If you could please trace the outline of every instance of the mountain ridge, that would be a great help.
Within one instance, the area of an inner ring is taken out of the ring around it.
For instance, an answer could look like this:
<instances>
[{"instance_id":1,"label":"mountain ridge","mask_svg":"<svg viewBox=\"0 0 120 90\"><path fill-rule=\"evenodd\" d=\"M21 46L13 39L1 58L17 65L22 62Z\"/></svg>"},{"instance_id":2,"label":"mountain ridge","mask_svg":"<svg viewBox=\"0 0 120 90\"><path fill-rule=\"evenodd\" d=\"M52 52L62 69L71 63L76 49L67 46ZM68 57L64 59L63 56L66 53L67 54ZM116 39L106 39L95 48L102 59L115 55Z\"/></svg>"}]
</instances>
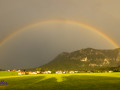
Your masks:
<instances>
[{"instance_id":1,"label":"mountain ridge","mask_svg":"<svg viewBox=\"0 0 120 90\"><path fill-rule=\"evenodd\" d=\"M75 51L69 53L67 52L63 52L61 53L50 62L44 65L40 66L40 68L52 70L54 69L55 70L92 70L108 67L118 67L120 64L120 50L119 48L115 49L110 49L104 50L106 49L100 50L102 49L84 48L86 49L83 49Z\"/></svg>"}]
</instances>

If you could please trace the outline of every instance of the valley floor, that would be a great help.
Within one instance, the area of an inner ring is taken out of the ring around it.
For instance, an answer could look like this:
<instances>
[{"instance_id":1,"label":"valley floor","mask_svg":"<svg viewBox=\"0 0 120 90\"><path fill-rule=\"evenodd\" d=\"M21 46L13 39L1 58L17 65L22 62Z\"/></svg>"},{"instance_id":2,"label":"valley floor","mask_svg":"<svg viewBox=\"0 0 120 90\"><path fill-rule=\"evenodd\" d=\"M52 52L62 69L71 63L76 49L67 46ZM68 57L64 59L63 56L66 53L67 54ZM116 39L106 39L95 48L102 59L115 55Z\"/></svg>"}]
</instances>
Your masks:
<instances>
[{"instance_id":1,"label":"valley floor","mask_svg":"<svg viewBox=\"0 0 120 90\"><path fill-rule=\"evenodd\" d=\"M4 82L7 82L7 85L0 84L0 90L120 90L120 73L81 73L77 74L47 74L31 75L14 76L0 76L0 82L4 80Z\"/></svg>"}]
</instances>

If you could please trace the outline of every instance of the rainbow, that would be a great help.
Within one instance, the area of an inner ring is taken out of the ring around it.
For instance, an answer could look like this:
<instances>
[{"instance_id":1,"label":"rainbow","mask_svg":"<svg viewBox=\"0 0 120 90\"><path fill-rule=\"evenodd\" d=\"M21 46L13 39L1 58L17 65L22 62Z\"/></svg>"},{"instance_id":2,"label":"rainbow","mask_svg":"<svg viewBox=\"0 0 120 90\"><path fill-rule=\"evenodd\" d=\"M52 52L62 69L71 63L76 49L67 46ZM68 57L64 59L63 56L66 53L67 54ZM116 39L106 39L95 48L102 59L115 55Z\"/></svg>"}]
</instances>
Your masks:
<instances>
[{"instance_id":1,"label":"rainbow","mask_svg":"<svg viewBox=\"0 0 120 90\"><path fill-rule=\"evenodd\" d=\"M103 37L113 45L117 48L119 48L119 45L108 36L99 30L87 24L82 23L78 21L70 20L54 19L56 20L45 20L32 24L25 26L21 28L10 34L2 40L0 41L0 45L1 47L4 43L5 45L5 41L6 43L10 38L14 36L18 33L24 31L24 30L38 25L51 22L56 22L69 23L75 24L81 26L90 30L92 30L97 33Z\"/></svg>"}]
</instances>

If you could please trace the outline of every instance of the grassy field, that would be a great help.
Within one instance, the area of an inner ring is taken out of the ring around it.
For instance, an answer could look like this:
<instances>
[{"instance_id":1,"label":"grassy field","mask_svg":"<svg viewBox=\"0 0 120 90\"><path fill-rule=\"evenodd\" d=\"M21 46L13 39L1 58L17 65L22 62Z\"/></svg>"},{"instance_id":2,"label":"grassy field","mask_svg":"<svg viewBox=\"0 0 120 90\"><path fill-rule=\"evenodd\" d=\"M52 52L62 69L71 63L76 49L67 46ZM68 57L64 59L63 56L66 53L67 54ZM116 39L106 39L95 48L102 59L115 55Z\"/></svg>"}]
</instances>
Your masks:
<instances>
[{"instance_id":1,"label":"grassy field","mask_svg":"<svg viewBox=\"0 0 120 90\"><path fill-rule=\"evenodd\" d=\"M7 85L0 85L0 90L120 90L120 73L80 73L78 74L48 74L32 75L15 76L9 75L11 76L0 76L0 81L3 80L9 84Z\"/></svg>"},{"instance_id":2,"label":"grassy field","mask_svg":"<svg viewBox=\"0 0 120 90\"><path fill-rule=\"evenodd\" d=\"M12 72L4 71L0 71L0 77L4 76L2 77L7 76L15 76L19 74L16 72Z\"/></svg>"}]
</instances>

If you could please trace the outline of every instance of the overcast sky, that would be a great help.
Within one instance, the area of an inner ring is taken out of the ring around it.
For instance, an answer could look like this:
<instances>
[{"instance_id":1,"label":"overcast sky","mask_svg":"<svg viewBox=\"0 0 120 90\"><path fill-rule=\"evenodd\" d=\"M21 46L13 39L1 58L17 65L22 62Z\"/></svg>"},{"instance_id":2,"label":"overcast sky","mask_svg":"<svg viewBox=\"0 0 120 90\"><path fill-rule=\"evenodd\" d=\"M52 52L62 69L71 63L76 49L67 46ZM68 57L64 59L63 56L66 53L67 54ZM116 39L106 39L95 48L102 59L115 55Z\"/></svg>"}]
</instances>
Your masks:
<instances>
[{"instance_id":1,"label":"overcast sky","mask_svg":"<svg viewBox=\"0 0 120 90\"><path fill-rule=\"evenodd\" d=\"M57 19L64 20L62 19L69 20L79 21L98 29L107 35L120 45L120 0L0 0L0 41L1 41L7 36L11 33L24 26L38 22L42 20L53 20ZM87 48L89 47L99 49L114 49L115 47L103 37L101 36L97 33L88 29L75 24L70 23L58 22L49 22L47 23L41 24L27 29L17 34L11 38L1 46L0 47L0 68L5 69L31 68L39 66L49 62L50 61L58 55L59 53L64 52L69 52L81 49L82 48Z\"/></svg>"}]
</instances>

